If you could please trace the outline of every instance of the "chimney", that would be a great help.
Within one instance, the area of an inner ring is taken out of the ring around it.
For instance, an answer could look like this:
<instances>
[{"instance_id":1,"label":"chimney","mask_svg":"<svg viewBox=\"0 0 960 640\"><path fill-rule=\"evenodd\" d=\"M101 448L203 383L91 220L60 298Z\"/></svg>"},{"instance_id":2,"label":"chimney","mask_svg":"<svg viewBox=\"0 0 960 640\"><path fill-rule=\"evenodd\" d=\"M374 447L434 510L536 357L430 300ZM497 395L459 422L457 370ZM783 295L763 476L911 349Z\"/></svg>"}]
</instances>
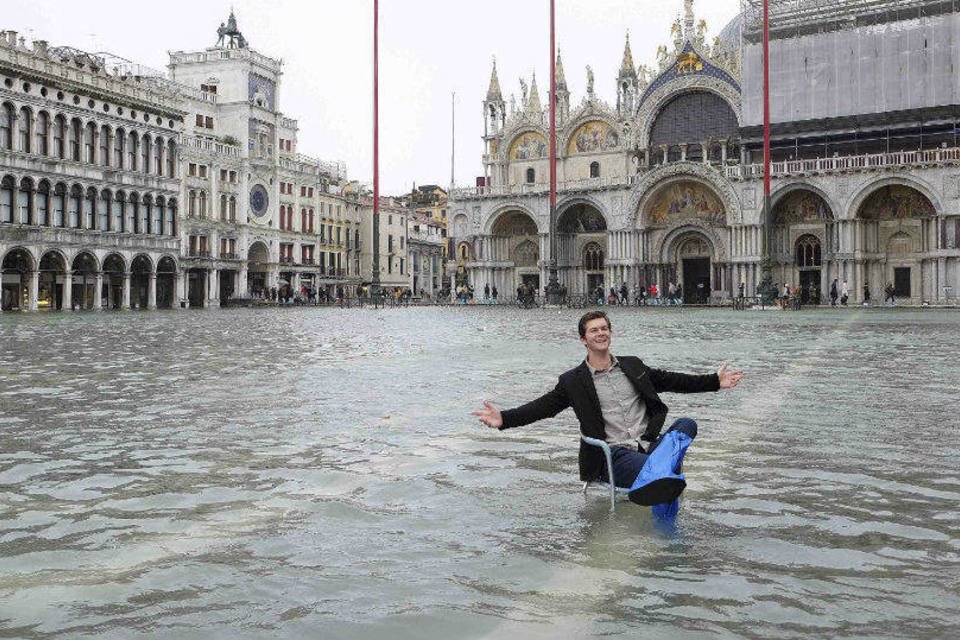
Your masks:
<instances>
[{"instance_id":1,"label":"chimney","mask_svg":"<svg viewBox=\"0 0 960 640\"><path fill-rule=\"evenodd\" d=\"M35 40L33 43L33 49L34 53L41 56L46 56L48 47L48 42L44 40Z\"/></svg>"}]
</instances>

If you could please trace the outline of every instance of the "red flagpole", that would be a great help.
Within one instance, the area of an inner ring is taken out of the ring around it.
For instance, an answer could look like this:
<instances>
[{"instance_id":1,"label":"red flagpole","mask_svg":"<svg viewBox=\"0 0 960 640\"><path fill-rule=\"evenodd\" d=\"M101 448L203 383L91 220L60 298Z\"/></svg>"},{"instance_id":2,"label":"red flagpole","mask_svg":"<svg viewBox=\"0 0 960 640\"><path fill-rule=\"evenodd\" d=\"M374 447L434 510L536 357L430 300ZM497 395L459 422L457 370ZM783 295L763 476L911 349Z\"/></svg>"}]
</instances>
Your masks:
<instances>
[{"instance_id":1,"label":"red flagpole","mask_svg":"<svg viewBox=\"0 0 960 640\"><path fill-rule=\"evenodd\" d=\"M373 242L372 287L374 295L378 295L380 282L379 249L379 150L378 141L379 137L378 120L378 0L374 0L374 62L373 67L374 71L373 114L373 170Z\"/></svg>"},{"instance_id":2,"label":"red flagpole","mask_svg":"<svg viewBox=\"0 0 960 640\"><path fill-rule=\"evenodd\" d=\"M551 53L550 64L550 109L549 113L550 135L550 205L552 211L556 206L556 132L555 113L556 101L555 97L556 85L555 73L556 69L555 28L555 21L554 0L550 0L550 49Z\"/></svg>"},{"instance_id":3,"label":"red flagpole","mask_svg":"<svg viewBox=\"0 0 960 640\"><path fill-rule=\"evenodd\" d=\"M763 0L763 98L764 120L764 196L769 200L770 192L770 165L771 161L770 146L770 114L769 91L769 25L768 10L769 0Z\"/></svg>"}]
</instances>

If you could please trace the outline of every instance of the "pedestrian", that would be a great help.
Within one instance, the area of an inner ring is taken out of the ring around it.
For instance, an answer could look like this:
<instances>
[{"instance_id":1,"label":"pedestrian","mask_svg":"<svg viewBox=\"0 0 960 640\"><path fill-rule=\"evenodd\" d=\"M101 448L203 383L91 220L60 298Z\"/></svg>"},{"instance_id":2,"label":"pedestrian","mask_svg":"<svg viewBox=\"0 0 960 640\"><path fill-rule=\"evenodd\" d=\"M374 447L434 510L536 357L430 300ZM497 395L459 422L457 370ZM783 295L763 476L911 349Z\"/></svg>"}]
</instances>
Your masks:
<instances>
[{"instance_id":1,"label":"pedestrian","mask_svg":"<svg viewBox=\"0 0 960 640\"><path fill-rule=\"evenodd\" d=\"M738 285L737 308L740 310L744 310L745 306L745 280L741 279Z\"/></svg>"},{"instance_id":2,"label":"pedestrian","mask_svg":"<svg viewBox=\"0 0 960 640\"><path fill-rule=\"evenodd\" d=\"M725 362L714 374L692 375L651 368L636 356L614 356L610 350L612 328L608 317L603 311L590 311L582 316L578 324L580 342L586 349L586 358L577 366L560 375L557 387L540 397L517 408L502 411L486 400L482 410L472 412L484 425L501 430L521 426L554 416L567 408L573 408L584 436L603 440L611 446L613 478L608 478L603 451L581 441L579 456L579 472L581 481L612 481L618 487L630 488L647 459L662 440L661 432L669 410L658 394L665 392L696 393L735 388L744 376L742 371L728 370ZM647 505L669 502L681 493L685 485L682 481L660 482L659 491L652 491ZM693 439L697 434L697 424L692 418L680 418L667 431L678 431Z\"/></svg>"},{"instance_id":3,"label":"pedestrian","mask_svg":"<svg viewBox=\"0 0 960 640\"><path fill-rule=\"evenodd\" d=\"M618 302L618 297L615 288L611 286L608 298L608 305L616 305Z\"/></svg>"},{"instance_id":4,"label":"pedestrian","mask_svg":"<svg viewBox=\"0 0 960 640\"><path fill-rule=\"evenodd\" d=\"M491 290L492 298L493 302L497 304L498 296L498 290L496 286L497 285L494 285Z\"/></svg>"},{"instance_id":5,"label":"pedestrian","mask_svg":"<svg viewBox=\"0 0 960 640\"><path fill-rule=\"evenodd\" d=\"M847 306L849 295L848 285L846 280L842 281L841 295L840 300L842 306Z\"/></svg>"},{"instance_id":6,"label":"pedestrian","mask_svg":"<svg viewBox=\"0 0 960 640\"><path fill-rule=\"evenodd\" d=\"M836 308L837 304L837 300L839 296L838 289L838 279L835 278L831 285L830 292L831 306Z\"/></svg>"},{"instance_id":7,"label":"pedestrian","mask_svg":"<svg viewBox=\"0 0 960 640\"><path fill-rule=\"evenodd\" d=\"M489 283L485 283L484 288L484 301L485 303L489 301L491 295L491 291Z\"/></svg>"},{"instance_id":8,"label":"pedestrian","mask_svg":"<svg viewBox=\"0 0 960 640\"><path fill-rule=\"evenodd\" d=\"M623 282L620 289L620 305L628 305L628 300L629 290L625 282Z\"/></svg>"},{"instance_id":9,"label":"pedestrian","mask_svg":"<svg viewBox=\"0 0 960 640\"><path fill-rule=\"evenodd\" d=\"M870 294L869 285L866 283L864 283L863 288L863 306L869 306L870 300Z\"/></svg>"},{"instance_id":10,"label":"pedestrian","mask_svg":"<svg viewBox=\"0 0 960 640\"><path fill-rule=\"evenodd\" d=\"M889 300L892 306L896 306L895 299L895 289L893 285L888 282L885 287L884 291L885 295L883 304L885 307L888 300Z\"/></svg>"}]
</instances>

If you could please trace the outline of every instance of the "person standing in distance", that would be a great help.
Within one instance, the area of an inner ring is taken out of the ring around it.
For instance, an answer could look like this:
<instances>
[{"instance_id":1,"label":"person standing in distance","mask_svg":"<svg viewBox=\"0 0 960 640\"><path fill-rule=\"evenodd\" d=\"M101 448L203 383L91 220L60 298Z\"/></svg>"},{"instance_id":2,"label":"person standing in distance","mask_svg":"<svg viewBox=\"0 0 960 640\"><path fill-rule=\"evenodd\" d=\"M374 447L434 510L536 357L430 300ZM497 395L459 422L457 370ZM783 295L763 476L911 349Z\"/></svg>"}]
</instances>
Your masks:
<instances>
[{"instance_id":1,"label":"person standing in distance","mask_svg":"<svg viewBox=\"0 0 960 640\"><path fill-rule=\"evenodd\" d=\"M669 410L658 395L663 392L695 393L735 388L743 378L743 371L728 370L725 362L714 374L692 375L651 368L636 356L616 356L611 353L612 326L603 311L591 311L582 316L578 325L580 340L587 350L586 359L578 366L560 375L557 386L542 396L517 408L502 411L486 400L482 410L470 412L485 425L501 430L529 424L555 415L569 407L574 409L583 435L604 440L611 445L615 486L630 488L649 456L661 441L660 434ZM579 474L582 481L608 481L603 451L580 441ZM691 418L679 418L668 430L679 430L694 438L697 433L697 423Z\"/></svg>"}]
</instances>

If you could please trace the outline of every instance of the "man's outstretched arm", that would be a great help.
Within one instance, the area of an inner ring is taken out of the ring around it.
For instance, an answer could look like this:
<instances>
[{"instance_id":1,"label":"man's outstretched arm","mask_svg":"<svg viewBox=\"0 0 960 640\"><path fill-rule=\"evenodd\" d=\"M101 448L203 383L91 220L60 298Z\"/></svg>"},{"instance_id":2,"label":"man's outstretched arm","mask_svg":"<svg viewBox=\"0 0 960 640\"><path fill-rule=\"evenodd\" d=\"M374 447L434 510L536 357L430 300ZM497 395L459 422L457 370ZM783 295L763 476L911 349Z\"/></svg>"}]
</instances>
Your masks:
<instances>
[{"instance_id":1,"label":"man's outstretched arm","mask_svg":"<svg viewBox=\"0 0 960 640\"><path fill-rule=\"evenodd\" d=\"M650 377L654 387L658 393L664 392L692 393L714 391L736 387L744 376L743 371L739 370L727 370L727 363L723 363L716 374L695 375L673 372L657 369L650 369Z\"/></svg>"},{"instance_id":2,"label":"man's outstretched arm","mask_svg":"<svg viewBox=\"0 0 960 640\"><path fill-rule=\"evenodd\" d=\"M558 383L554 389L540 397L519 407L502 412L490 403L485 401L483 410L471 412L471 415L477 416L482 423L493 428L504 429L525 425L536 421L554 416L570 406L569 401L561 383Z\"/></svg>"}]
</instances>

